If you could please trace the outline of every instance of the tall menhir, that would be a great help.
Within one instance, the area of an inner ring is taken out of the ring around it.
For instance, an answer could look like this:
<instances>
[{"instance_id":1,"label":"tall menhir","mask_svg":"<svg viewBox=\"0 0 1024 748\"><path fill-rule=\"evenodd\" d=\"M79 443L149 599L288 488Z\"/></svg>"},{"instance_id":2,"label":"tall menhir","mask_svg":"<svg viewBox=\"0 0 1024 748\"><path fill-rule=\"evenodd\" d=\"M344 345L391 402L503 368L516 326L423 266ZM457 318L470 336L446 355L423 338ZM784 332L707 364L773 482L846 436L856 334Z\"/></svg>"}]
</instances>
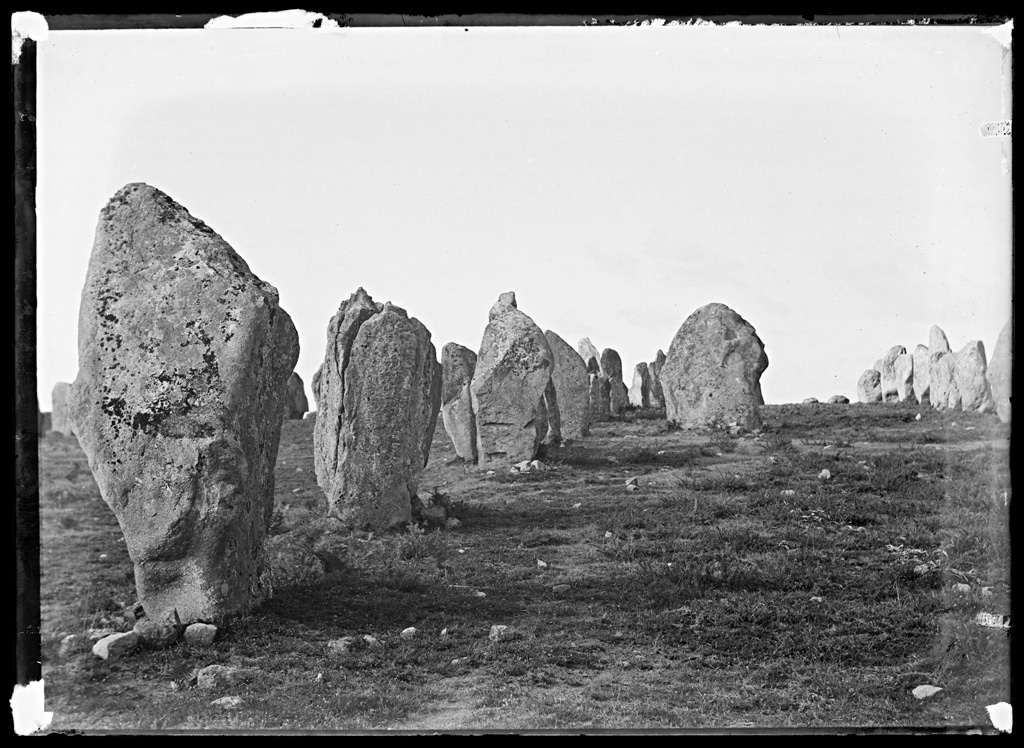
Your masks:
<instances>
[{"instance_id":1,"label":"tall menhir","mask_svg":"<svg viewBox=\"0 0 1024 748\"><path fill-rule=\"evenodd\" d=\"M141 601L150 619L211 620L246 611L270 594L263 545L273 510L274 474L287 381L298 357L298 336L289 316L279 307L277 289L257 278L224 239L161 191L137 182L120 189L101 212L79 313L79 373L73 388L71 417L105 502L112 508L124 533Z\"/></svg>"}]
</instances>

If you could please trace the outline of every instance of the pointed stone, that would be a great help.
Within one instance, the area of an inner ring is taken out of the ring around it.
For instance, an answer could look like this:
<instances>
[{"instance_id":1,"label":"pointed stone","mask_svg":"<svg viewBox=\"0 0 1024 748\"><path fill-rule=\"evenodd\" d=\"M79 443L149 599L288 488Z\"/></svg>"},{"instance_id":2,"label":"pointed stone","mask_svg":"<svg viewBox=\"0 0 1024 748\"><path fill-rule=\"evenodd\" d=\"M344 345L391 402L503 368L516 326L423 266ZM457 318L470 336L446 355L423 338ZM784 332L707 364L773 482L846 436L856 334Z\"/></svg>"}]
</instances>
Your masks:
<instances>
[{"instance_id":1,"label":"pointed stone","mask_svg":"<svg viewBox=\"0 0 1024 748\"><path fill-rule=\"evenodd\" d=\"M301 420L306 412L309 410L308 403L304 390L304 384L301 378L297 373L293 372L289 378L286 389L284 416L285 420Z\"/></svg>"},{"instance_id":2,"label":"pointed stone","mask_svg":"<svg viewBox=\"0 0 1024 748\"><path fill-rule=\"evenodd\" d=\"M922 403L930 398L929 355L929 348L919 343L915 348L913 354L913 390L918 403Z\"/></svg>"},{"instance_id":3,"label":"pointed stone","mask_svg":"<svg viewBox=\"0 0 1024 748\"><path fill-rule=\"evenodd\" d=\"M628 392L629 403L635 407L646 408L650 407L651 401L650 393L651 385L649 371L647 363L642 362L637 364L634 368L631 385Z\"/></svg>"},{"instance_id":4,"label":"pointed stone","mask_svg":"<svg viewBox=\"0 0 1024 748\"><path fill-rule=\"evenodd\" d=\"M558 408L560 415L560 434L563 439L578 439L589 435L590 419L589 392L589 374L583 358L563 339L552 331L548 330L544 334L552 353L553 361L552 378L557 396Z\"/></svg>"},{"instance_id":5,"label":"pointed stone","mask_svg":"<svg viewBox=\"0 0 1024 748\"><path fill-rule=\"evenodd\" d=\"M897 382L896 361L898 357L906 354L906 350L904 346L898 345L891 347L882 360L881 377L881 388L883 401L888 402L894 402L899 400L899 395Z\"/></svg>"},{"instance_id":6,"label":"pointed stone","mask_svg":"<svg viewBox=\"0 0 1024 748\"><path fill-rule=\"evenodd\" d=\"M1010 424L1011 418L1012 366L1012 342L1013 330L1011 321L1006 324L998 336L986 374L996 411L1001 422Z\"/></svg>"},{"instance_id":7,"label":"pointed stone","mask_svg":"<svg viewBox=\"0 0 1024 748\"><path fill-rule=\"evenodd\" d=\"M994 403L986 377L987 369L987 363L984 346L981 341L976 340L968 342L956 355L954 373L957 389L961 398L961 409L965 411L977 411L986 412L993 409Z\"/></svg>"},{"instance_id":8,"label":"pointed stone","mask_svg":"<svg viewBox=\"0 0 1024 748\"><path fill-rule=\"evenodd\" d=\"M472 408L470 385L476 367L477 357L475 352L451 341L442 349L442 402L441 409L443 425L454 446L457 456L467 462L475 464L477 460L476 447L475 417Z\"/></svg>"}]
</instances>

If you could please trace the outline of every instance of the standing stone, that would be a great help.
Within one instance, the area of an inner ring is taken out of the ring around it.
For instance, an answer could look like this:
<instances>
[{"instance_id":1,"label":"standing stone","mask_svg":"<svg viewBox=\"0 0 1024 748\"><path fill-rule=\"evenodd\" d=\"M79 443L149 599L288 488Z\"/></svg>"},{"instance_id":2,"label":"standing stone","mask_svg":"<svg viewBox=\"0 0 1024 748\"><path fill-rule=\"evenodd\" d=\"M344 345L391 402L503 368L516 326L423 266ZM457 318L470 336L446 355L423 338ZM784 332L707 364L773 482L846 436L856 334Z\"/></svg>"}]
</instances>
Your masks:
<instances>
[{"instance_id":1,"label":"standing stone","mask_svg":"<svg viewBox=\"0 0 1024 748\"><path fill-rule=\"evenodd\" d=\"M1012 367L1012 340L1013 330L1011 321L1006 324L998 336L986 374L995 408L1000 421L1004 423L1011 423Z\"/></svg>"},{"instance_id":2,"label":"standing stone","mask_svg":"<svg viewBox=\"0 0 1024 748\"><path fill-rule=\"evenodd\" d=\"M589 435L590 417L590 377L584 360L566 341L549 329L544 333L553 357L552 379L557 396L557 400L560 417L560 431L562 439L578 439Z\"/></svg>"},{"instance_id":3,"label":"standing stone","mask_svg":"<svg viewBox=\"0 0 1024 748\"><path fill-rule=\"evenodd\" d=\"M930 329L928 347L930 355L934 355L938 353L951 353L952 351L947 338L943 330L937 326L933 325Z\"/></svg>"},{"instance_id":4,"label":"standing stone","mask_svg":"<svg viewBox=\"0 0 1024 748\"><path fill-rule=\"evenodd\" d=\"M317 481L327 497L329 512L353 528L380 530L409 524L420 474L425 467L441 401L442 375L427 327L395 305L377 303L360 287L347 301L343 301L328 326L326 351L320 385L320 401L314 429L314 458Z\"/></svg>"},{"instance_id":5,"label":"standing stone","mask_svg":"<svg viewBox=\"0 0 1024 748\"><path fill-rule=\"evenodd\" d=\"M888 402L893 402L899 400L899 395L897 383L896 364L897 357L906 354L906 349L902 346L898 345L891 347L882 360L881 375L881 388L883 401Z\"/></svg>"},{"instance_id":6,"label":"standing stone","mask_svg":"<svg viewBox=\"0 0 1024 748\"><path fill-rule=\"evenodd\" d=\"M957 389L961 398L961 407L963 411L976 411L987 412L993 409L993 400L986 377L987 363L984 346L980 340L969 341L955 356L955 366L954 373Z\"/></svg>"},{"instance_id":7,"label":"standing stone","mask_svg":"<svg viewBox=\"0 0 1024 748\"><path fill-rule=\"evenodd\" d=\"M253 275L244 261L220 236L161 191L136 182L121 189L102 210L81 302L79 321L79 374L73 387L72 419L102 496L119 520L134 567L137 590L148 618L161 621L176 614L182 623L249 611L269 594L263 545L273 511L274 479L286 383L299 354L298 338L290 317L279 307L277 290Z\"/></svg>"},{"instance_id":8,"label":"standing stone","mask_svg":"<svg viewBox=\"0 0 1024 748\"><path fill-rule=\"evenodd\" d=\"M71 436L75 433L72 425L71 410L72 384L59 382L54 385L52 392L51 430L60 433L65 436Z\"/></svg>"},{"instance_id":9,"label":"standing stone","mask_svg":"<svg viewBox=\"0 0 1024 748\"><path fill-rule=\"evenodd\" d=\"M602 373L608 380L609 388L610 410L611 415L620 415L629 403L628 389L625 384L622 377L622 366L621 359L618 353L612 349L605 349L601 354L600 364Z\"/></svg>"},{"instance_id":10,"label":"standing stone","mask_svg":"<svg viewBox=\"0 0 1024 748\"><path fill-rule=\"evenodd\" d=\"M960 408L961 399L956 380L956 354L939 351L931 352L929 359L930 401L933 408L939 410L954 410Z\"/></svg>"},{"instance_id":11,"label":"standing stone","mask_svg":"<svg viewBox=\"0 0 1024 748\"><path fill-rule=\"evenodd\" d=\"M557 445L562 441L560 408L553 378L548 381L542 400L545 411L545 417L547 425L546 433L542 440L542 444Z\"/></svg>"},{"instance_id":12,"label":"standing stone","mask_svg":"<svg viewBox=\"0 0 1024 748\"><path fill-rule=\"evenodd\" d=\"M284 412L284 416L285 420L301 420L308 409L308 402L304 390L304 384L301 378L297 373L293 372L289 378L286 387L286 392Z\"/></svg>"},{"instance_id":13,"label":"standing stone","mask_svg":"<svg viewBox=\"0 0 1024 748\"><path fill-rule=\"evenodd\" d=\"M539 447L548 430L548 415L544 400L552 372L552 353L543 333L533 320L518 309L513 291L501 295L489 313L489 322L485 329L471 388L472 407L476 417L478 465L495 463L512 464L535 458Z\"/></svg>"},{"instance_id":14,"label":"standing stone","mask_svg":"<svg viewBox=\"0 0 1024 748\"><path fill-rule=\"evenodd\" d=\"M664 352L659 349L656 356L655 360L649 363L648 369L650 380L650 407L655 408L661 408L665 406L664 394L661 382L661 371L666 359Z\"/></svg>"},{"instance_id":15,"label":"standing stone","mask_svg":"<svg viewBox=\"0 0 1024 748\"><path fill-rule=\"evenodd\" d=\"M319 409L320 390L323 368L323 363L317 369L312 378L311 383L311 387L315 405Z\"/></svg>"},{"instance_id":16,"label":"standing stone","mask_svg":"<svg viewBox=\"0 0 1024 748\"><path fill-rule=\"evenodd\" d=\"M881 374L883 366L883 359L880 359L875 362L873 366L874 370L879 372Z\"/></svg>"},{"instance_id":17,"label":"standing stone","mask_svg":"<svg viewBox=\"0 0 1024 748\"><path fill-rule=\"evenodd\" d=\"M590 423L610 421L610 384L607 378L596 372L590 372L589 378Z\"/></svg>"},{"instance_id":18,"label":"standing stone","mask_svg":"<svg viewBox=\"0 0 1024 748\"><path fill-rule=\"evenodd\" d=\"M877 369L873 368L864 372L859 379L857 385L858 400L862 403L873 403L882 401L881 384L881 374Z\"/></svg>"},{"instance_id":19,"label":"standing stone","mask_svg":"<svg viewBox=\"0 0 1024 748\"><path fill-rule=\"evenodd\" d=\"M913 354L913 390L919 404L930 398L929 355L929 348L919 343L915 348Z\"/></svg>"},{"instance_id":20,"label":"standing stone","mask_svg":"<svg viewBox=\"0 0 1024 748\"><path fill-rule=\"evenodd\" d=\"M759 406L764 404L759 379L769 363L763 346L753 327L727 305L712 303L697 310L685 321L674 337L661 374L668 422L686 428L699 428L711 425L735 423L741 427L750 429L760 427Z\"/></svg>"},{"instance_id":21,"label":"standing stone","mask_svg":"<svg viewBox=\"0 0 1024 748\"><path fill-rule=\"evenodd\" d=\"M38 431L39 435L42 436L52 430L52 412L39 412Z\"/></svg>"},{"instance_id":22,"label":"standing stone","mask_svg":"<svg viewBox=\"0 0 1024 748\"><path fill-rule=\"evenodd\" d=\"M632 382L628 392L628 396L630 404L636 407L646 408L650 407L651 400L650 395L651 385L648 364L644 362L640 362L634 368Z\"/></svg>"},{"instance_id":23,"label":"standing stone","mask_svg":"<svg viewBox=\"0 0 1024 748\"><path fill-rule=\"evenodd\" d=\"M477 359L476 353L461 345L452 342L445 345L442 351L442 384L441 413L444 427L454 446L457 456L467 462L477 463L475 421L471 403L470 384L475 370Z\"/></svg>"},{"instance_id":24,"label":"standing stone","mask_svg":"<svg viewBox=\"0 0 1024 748\"><path fill-rule=\"evenodd\" d=\"M899 402L904 402L914 397L915 393L913 388L914 374L914 359L912 354L904 353L896 357L893 368L894 369L896 389Z\"/></svg>"},{"instance_id":25,"label":"standing stone","mask_svg":"<svg viewBox=\"0 0 1024 748\"><path fill-rule=\"evenodd\" d=\"M597 369L596 373L603 373L600 368L600 362L601 356L598 350L590 340L589 338L583 338L578 343L577 350L586 363L589 371L594 371L591 361L593 359L596 363Z\"/></svg>"}]
</instances>

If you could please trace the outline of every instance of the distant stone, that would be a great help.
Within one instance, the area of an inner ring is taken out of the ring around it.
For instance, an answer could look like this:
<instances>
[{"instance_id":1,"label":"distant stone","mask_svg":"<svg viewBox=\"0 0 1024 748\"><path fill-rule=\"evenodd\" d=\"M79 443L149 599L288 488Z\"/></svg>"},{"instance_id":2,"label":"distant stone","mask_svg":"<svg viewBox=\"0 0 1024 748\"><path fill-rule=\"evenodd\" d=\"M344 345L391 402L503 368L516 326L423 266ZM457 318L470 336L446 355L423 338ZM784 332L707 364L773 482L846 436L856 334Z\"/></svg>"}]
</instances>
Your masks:
<instances>
[{"instance_id":1,"label":"distant stone","mask_svg":"<svg viewBox=\"0 0 1024 748\"><path fill-rule=\"evenodd\" d=\"M79 373L73 388L71 418L104 501L111 507L125 535L139 596L149 619L163 621L175 610L182 623L244 613L266 598L264 545L274 499L274 477L287 381L299 354L298 337L290 318L279 306L277 289L254 276L244 261L220 236L161 191L136 182L121 189L101 212L79 314Z\"/></svg>"},{"instance_id":2,"label":"distant stone","mask_svg":"<svg viewBox=\"0 0 1024 748\"><path fill-rule=\"evenodd\" d=\"M414 638L417 634L417 629L414 627L409 627L403 630L402 630L400 634L401 638L408 640Z\"/></svg>"},{"instance_id":3,"label":"distant stone","mask_svg":"<svg viewBox=\"0 0 1024 748\"><path fill-rule=\"evenodd\" d=\"M560 405L558 401L558 396L553 379L549 379L543 395L542 401L547 425L545 435L542 439L542 444L553 445L558 445L562 443Z\"/></svg>"},{"instance_id":4,"label":"distant stone","mask_svg":"<svg viewBox=\"0 0 1024 748\"><path fill-rule=\"evenodd\" d=\"M116 659L130 654L138 648L140 641L138 634L131 632L111 634L99 640L92 648L92 653L103 660Z\"/></svg>"},{"instance_id":5,"label":"distant stone","mask_svg":"<svg viewBox=\"0 0 1024 748\"><path fill-rule=\"evenodd\" d=\"M456 529L462 525L461 521L454 517L448 517L445 521L445 525L446 529Z\"/></svg>"},{"instance_id":6,"label":"distant stone","mask_svg":"<svg viewBox=\"0 0 1024 748\"><path fill-rule=\"evenodd\" d=\"M471 385L472 406L476 419L477 453L478 465L489 466L495 463L510 464L534 458L548 430L548 410L544 403L552 373L553 359L550 347L543 333L533 320L517 308L514 293L502 294L490 311Z\"/></svg>"},{"instance_id":7,"label":"distant stone","mask_svg":"<svg viewBox=\"0 0 1024 748\"><path fill-rule=\"evenodd\" d=\"M931 685L921 685L915 688L912 691L913 696L919 700L930 698L943 690L942 688Z\"/></svg>"},{"instance_id":8,"label":"distant stone","mask_svg":"<svg viewBox=\"0 0 1024 748\"><path fill-rule=\"evenodd\" d=\"M445 345L442 351L442 386L441 409L443 425L453 444L457 456L467 462L475 464L477 459L475 421L471 399L470 386L476 366L477 356L472 350L452 342Z\"/></svg>"},{"instance_id":9,"label":"distant stone","mask_svg":"<svg viewBox=\"0 0 1024 748\"><path fill-rule=\"evenodd\" d=\"M818 399L813 397L808 397L810 398L805 398L802 402L802 404L814 404L819 403Z\"/></svg>"},{"instance_id":10,"label":"distant stone","mask_svg":"<svg viewBox=\"0 0 1024 748\"><path fill-rule=\"evenodd\" d=\"M930 398L929 353L928 347L919 343L915 348L912 355L913 359L913 390L918 403L922 403Z\"/></svg>"},{"instance_id":11,"label":"distant stone","mask_svg":"<svg viewBox=\"0 0 1024 748\"><path fill-rule=\"evenodd\" d=\"M842 395L834 395L828 399L828 404L849 404L850 400L846 396Z\"/></svg>"},{"instance_id":12,"label":"distant stone","mask_svg":"<svg viewBox=\"0 0 1024 748\"><path fill-rule=\"evenodd\" d=\"M976 411L987 412L992 410L994 405L987 378L987 359L982 341L975 340L969 342L956 354L954 374L957 388L961 398L961 409L965 411Z\"/></svg>"},{"instance_id":13,"label":"distant stone","mask_svg":"<svg viewBox=\"0 0 1024 748\"><path fill-rule=\"evenodd\" d=\"M932 352L929 357L930 401L933 408L939 410L955 410L960 408L961 399L956 380L956 355L952 353Z\"/></svg>"},{"instance_id":14,"label":"distant stone","mask_svg":"<svg viewBox=\"0 0 1024 748\"><path fill-rule=\"evenodd\" d=\"M639 486L636 484L627 484L625 487L628 492L633 492L639 490Z\"/></svg>"},{"instance_id":15,"label":"distant stone","mask_svg":"<svg viewBox=\"0 0 1024 748\"><path fill-rule=\"evenodd\" d=\"M608 378L596 373L590 373L589 378L589 401L591 422L601 422L610 420L610 386Z\"/></svg>"},{"instance_id":16,"label":"distant stone","mask_svg":"<svg viewBox=\"0 0 1024 748\"><path fill-rule=\"evenodd\" d=\"M315 372L311 381L311 387L315 403L317 404L317 408L319 408L320 388L322 378L323 364L321 364Z\"/></svg>"},{"instance_id":17,"label":"distant stone","mask_svg":"<svg viewBox=\"0 0 1024 748\"><path fill-rule=\"evenodd\" d=\"M51 395L52 404L51 419L51 430L66 436L74 435L71 415L72 385L64 382L59 382L54 385Z\"/></svg>"},{"instance_id":18,"label":"distant stone","mask_svg":"<svg viewBox=\"0 0 1024 748\"><path fill-rule=\"evenodd\" d=\"M826 481L831 480L832 476L831 472L827 469L823 469L818 474L817 478L822 481Z\"/></svg>"},{"instance_id":19,"label":"distant stone","mask_svg":"<svg viewBox=\"0 0 1024 748\"><path fill-rule=\"evenodd\" d=\"M915 394L913 385L914 379L914 358L912 354L905 353L896 357L894 364L895 381L897 396L899 402L904 402L914 398Z\"/></svg>"},{"instance_id":20,"label":"distant stone","mask_svg":"<svg viewBox=\"0 0 1024 748\"><path fill-rule=\"evenodd\" d=\"M638 485L638 478L635 477L631 477L626 480L625 485L629 486L633 485L634 486Z\"/></svg>"},{"instance_id":21,"label":"distant stone","mask_svg":"<svg viewBox=\"0 0 1024 748\"><path fill-rule=\"evenodd\" d=\"M588 372L601 374L600 362L601 354L589 338L583 338L578 343L577 350L588 367ZM591 364L592 359L595 363Z\"/></svg>"},{"instance_id":22,"label":"distant stone","mask_svg":"<svg viewBox=\"0 0 1024 748\"><path fill-rule=\"evenodd\" d=\"M356 641L355 637L349 636L345 636L334 640L328 641L327 646L328 650L335 654L340 654L347 653L353 650L356 645Z\"/></svg>"},{"instance_id":23,"label":"distant stone","mask_svg":"<svg viewBox=\"0 0 1024 748\"><path fill-rule=\"evenodd\" d=\"M135 623L133 630L138 636L142 646L152 649L163 649L175 643L178 639L179 633L175 625L144 619Z\"/></svg>"},{"instance_id":24,"label":"distant stone","mask_svg":"<svg viewBox=\"0 0 1024 748\"><path fill-rule=\"evenodd\" d=\"M284 411L284 418L287 420L301 420L306 412L309 410L308 403L304 390L304 385L301 378L297 373L293 372L289 378L286 387L286 391Z\"/></svg>"},{"instance_id":25,"label":"distant stone","mask_svg":"<svg viewBox=\"0 0 1024 748\"><path fill-rule=\"evenodd\" d=\"M882 360L881 377L881 388L882 398L884 402L894 402L899 400L899 395L897 383L898 377L896 371L896 361L899 356L906 354L906 350L904 346L898 345L891 347Z\"/></svg>"},{"instance_id":26,"label":"distant stone","mask_svg":"<svg viewBox=\"0 0 1024 748\"><path fill-rule=\"evenodd\" d=\"M551 350L553 363L552 380L557 396L558 409L560 416L560 434L562 439L578 439L589 435L590 427L590 378L584 360L567 342L552 331L548 330L544 334Z\"/></svg>"},{"instance_id":27,"label":"distant stone","mask_svg":"<svg viewBox=\"0 0 1024 748\"><path fill-rule=\"evenodd\" d=\"M602 373L608 378L609 392L609 403L611 415L620 415L629 403L628 394L628 389L622 379L622 365L620 355L611 348L602 351L600 362Z\"/></svg>"},{"instance_id":28,"label":"distant stone","mask_svg":"<svg viewBox=\"0 0 1024 748\"><path fill-rule=\"evenodd\" d=\"M186 644L192 646L208 646L213 643L216 637L218 628L214 625L205 623L194 623L186 627L183 637Z\"/></svg>"},{"instance_id":29,"label":"distant stone","mask_svg":"<svg viewBox=\"0 0 1024 748\"><path fill-rule=\"evenodd\" d=\"M39 412L38 429L39 436L43 436L52 430L52 412Z\"/></svg>"},{"instance_id":30,"label":"distant stone","mask_svg":"<svg viewBox=\"0 0 1024 748\"><path fill-rule=\"evenodd\" d=\"M570 584L557 584L552 586L552 591L558 594L564 594L570 590Z\"/></svg>"},{"instance_id":31,"label":"distant stone","mask_svg":"<svg viewBox=\"0 0 1024 748\"><path fill-rule=\"evenodd\" d=\"M644 362L639 362L634 368L631 385L628 392L629 403L635 407L646 408L650 407L651 399L651 382L648 364Z\"/></svg>"},{"instance_id":32,"label":"distant stone","mask_svg":"<svg viewBox=\"0 0 1024 748\"><path fill-rule=\"evenodd\" d=\"M882 377L877 369L869 369L864 372L858 380L857 389L859 402L864 403L870 403L881 402L882 398L880 381Z\"/></svg>"},{"instance_id":33,"label":"distant stone","mask_svg":"<svg viewBox=\"0 0 1024 748\"><path fill-rule=\"evenodd\" d=\"M1006 324L998 336L986 374L994 404L996 412L1001 422L1010 424L1011 418L1012 363L1012 321Z\"/></svg>"},{"instance_id":34,"label":"distant stone","mask_svg":"<svg viewBox=\"0 0 1024 748\"><path fill-rule=\"evenodd\" d=\"M930 329L928 346L930 356L939 353L951 353L952 351L947 338L943 330L937 326L933 325Z\"/></svg>"},{"instance_id":35,"label":"distant stone","mask_svg":"<svg viewBox=\"0 0 1024 748\"><path fill-rule=\"evenodd\" d=\"M408 525L412 517L412 500L427 461L441 403L442 373L427 327L395 305L377 303L360 287L339 309L329 324L314 439L314 461L318 483L327 497L329 512L354 529L380 530Z\"/></svg>"},{"instance_id":36,"label":"distant stone","mask_svg":"<svg viewBox=\"0 0 1024 748\"><path fill-rule=\"evenodd\" d=\"M656 357L648 366L648 370L650 379L650 407L655 408L661 408L665 406L663 388L661 382L661 370L666 360L666 356L662 350L658 350Z\"/></svg>"},{"instance_id":37,"label":"distant stone","mask_svg":"<svg viewBox=\"0 0 1024 748\"><path fill-rule=\"evenodd\" d=\"M371 635L363 635L362 639L369 648L374 649L381 649L384 645L377 639Z\"/></svg>"},{"instance_id":38,"label":"distant stone","mask_svg":"<svg viewBox=\"0 0 1024 748\"><path fill-rule=\"evenodd\" d=\"M761 423L759 409L764 403L759 379L769 364L764 347L754 328L733 310L722 304L713 303L698 309L685 321L673 339L661 376L668 422L684 428L700 428L734 422L746 429L758 428Z\"/></svg>"}]
</instances>

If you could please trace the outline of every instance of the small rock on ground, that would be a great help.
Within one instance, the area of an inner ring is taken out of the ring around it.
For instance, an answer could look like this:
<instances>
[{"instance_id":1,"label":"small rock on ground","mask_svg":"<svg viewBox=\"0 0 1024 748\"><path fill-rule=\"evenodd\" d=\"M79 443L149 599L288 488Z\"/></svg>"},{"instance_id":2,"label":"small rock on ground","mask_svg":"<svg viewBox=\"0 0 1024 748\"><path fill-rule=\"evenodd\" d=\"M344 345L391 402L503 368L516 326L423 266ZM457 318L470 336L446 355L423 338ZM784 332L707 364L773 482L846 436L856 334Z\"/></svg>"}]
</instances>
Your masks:
<instances>
[{"instance_id":1,"label":"small rock on ground","mask_svg":"<svg viewBox=\"0 0 1024 748\"><path fill-rule=\"evenodd\" d=\"M217 634L217 627L211 624L199 623L193 623L186 628L184 634L185 643L194 646L206 646L212 644Z\"/></svg>"},{"instance_id":2,"label":"small rock on ground","mask_svg":"<svg viewBox=\"0 0 1024 748\"><path fill-rule=\"evenodd\" d=\"M116 659L129 654L139 646L139 636L133 632L114 633L99 640L92 648L93 654L105 660Z\"/></svg>"}]
</instances>

